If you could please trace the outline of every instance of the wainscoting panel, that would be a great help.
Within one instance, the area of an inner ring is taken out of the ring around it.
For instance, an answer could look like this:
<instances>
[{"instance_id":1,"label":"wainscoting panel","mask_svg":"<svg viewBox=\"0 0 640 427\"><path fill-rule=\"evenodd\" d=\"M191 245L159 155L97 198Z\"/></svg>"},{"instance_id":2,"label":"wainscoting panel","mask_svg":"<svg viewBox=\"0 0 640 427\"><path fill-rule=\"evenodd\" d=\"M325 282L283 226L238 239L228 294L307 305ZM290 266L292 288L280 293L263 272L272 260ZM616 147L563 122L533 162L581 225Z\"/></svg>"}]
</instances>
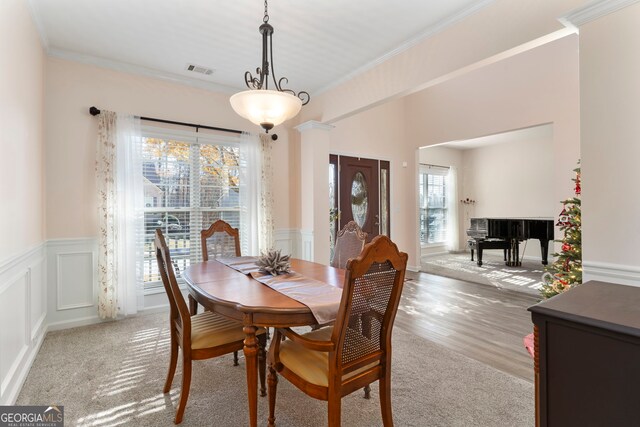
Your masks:
<instances>
[{"instance_id":1,"label":"wainscoting panel","mask_svg":"<svg viewBox=\"0 0 640 427\"><path fill-rule=\"evenodd\" d=\"M57 308L58 311L74 309L93 306L95 298L94 293L94 254L89 251L58 253L56 256Z\"/></svg>"},{"instance_id":2,"label":"wainscoting panel","mask_svg":"<svg viewBox=\"0 0 640 427\"><path fill-rule=\"evenodd\" d=\"M583 261L583 281L594 280L633 286L640 286L640 268L633 266L621 265L595 262Z\"/></svg>"},{"instance_id":3,"label":"wainscoting panel","mask_svg":"<svg viewBox=\"0 0 640 427\"><path fill-rule=\"evenodd\" d=\"M46 315L46 296L44 282L44 272L46 267L45 244L43 243L22 253L15 257L0 263L0 324L4 326L0 330L0 405L12 404L16 398L44 337L46 327L45 323Z\"/></svg>"},{"instance_id":4,"label":"wainscoting panel","mask_svg":"<svg viewBox=\"0 0 640 427\"><path fill-rule=\"evenodd\" d=\"M38 335L43 333L46 325L45 321L47 312L47 299L46 278L45 274L46 268L45 258L43 255L35 264L31 266L29 275L30 283L29 289L30 293L30 326L31 324L30 339L32 340L36 339Z\"/></svg>"},{"instance_id":5,"label":"wainscoting panel","mask_svg":"<svg viewBox=\"0 0 640 427\"><path fill-rule=\"evenodd\" d=\"M97 238L80 238L78 239L63 239L51 240L47 242L48 269L47 274L48 310L47 324L50 330L60 329L100 322L97 312Z\"/></svg>"},{"instance_id":6,"label":"wainscoting panel","mask_svg":"<svg viewBox=\"0 0 640 427\"><path fill-rule=\"evenodd\" d=\"M312 230L300 230L301 239L301 243L300 258L304 260L310 261L314 261L313 240L314 238Z\"/></svg>"},{"instance_id":7,"label":"wainscoting panel","mask_svg":"<svg viewBox=\"0 0 640 427\"><path fill-rule=\"evenodd\" d=\"M0 325L11 325L11 327L3 327L0 334L0 347L3 351L0 355L0 377L2 381L0 388L4 394L13 378L28 348L29 343L27 330L28 318L24 315L30 311L27 302L27 296L29 277L28 271L22 271L8 282L0 291Z\"/></svg>"},{"instance_id":8,"label":"wainscoting panel","mask_svg":"<svg viewBox=\"0 0 640 427\"><path fill-rule=\"evenodd\" d=\"M296 229L279 229L274 231L274 244L275 248L280 250L284 254L290 254L294 258L302 258L299 250L301 237L300 230Z\"/></svg>"}]
</instances>

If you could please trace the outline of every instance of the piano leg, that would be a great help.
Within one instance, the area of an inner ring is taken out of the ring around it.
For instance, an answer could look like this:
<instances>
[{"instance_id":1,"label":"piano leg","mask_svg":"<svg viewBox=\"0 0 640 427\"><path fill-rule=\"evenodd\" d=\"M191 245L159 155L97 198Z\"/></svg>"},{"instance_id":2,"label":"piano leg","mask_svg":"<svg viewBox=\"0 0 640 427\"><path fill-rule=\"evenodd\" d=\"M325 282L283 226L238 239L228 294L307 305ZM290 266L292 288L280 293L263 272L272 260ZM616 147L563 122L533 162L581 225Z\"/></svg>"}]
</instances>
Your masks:
<instances>
[{"instance_id":1,"label":"piano leg","mask_svg":"<svg viewBox=\"0 0 640 427\"><path fill-rule=\"evenodd\" d=\"M509 260L505 263L508 266L520 266L521 264L519 257L519 243L518 239L511 239L510 244L509 256Z\"/></svg>"},{"instance_id":2,"label":"piano leg","mask_svg":"<svg viewBox=\"0 0 640 427\"><path fill-rule=\"evenodd\" d=\"M540 239L542 262L543 266L548 264L548 250L549 240L544 239Z\"/></svg>"},{"instance_id":3,"label":"piano leg","mask_svg":"<svg viewBox=\"0 0 640 427\"><path fill-rule=\"evenodd\" d=\"M474 261L474 249L472 249L470 250L471 254L471 261Z\"/></svg>"},{"instance_id":4,"label":"piano leg","mask_svg":"<svg viewBox=\"0 0 640 427\"><path fill-rule=\"evenodd\" d=\"M504 249L504 260L506 263L507 259L507 249Z\"/></svg>"},{"instance_id":5,"label":"piano leg","mask_svg":"<svg viewBox=\"0 0 640 427\"><path fill-rule=\"evenodd\" d=\"M483 250L482 243L480 242L478 242L477 247L477 264L478 266L482 266L482 258Z\"/></svg>"}]
</instances>

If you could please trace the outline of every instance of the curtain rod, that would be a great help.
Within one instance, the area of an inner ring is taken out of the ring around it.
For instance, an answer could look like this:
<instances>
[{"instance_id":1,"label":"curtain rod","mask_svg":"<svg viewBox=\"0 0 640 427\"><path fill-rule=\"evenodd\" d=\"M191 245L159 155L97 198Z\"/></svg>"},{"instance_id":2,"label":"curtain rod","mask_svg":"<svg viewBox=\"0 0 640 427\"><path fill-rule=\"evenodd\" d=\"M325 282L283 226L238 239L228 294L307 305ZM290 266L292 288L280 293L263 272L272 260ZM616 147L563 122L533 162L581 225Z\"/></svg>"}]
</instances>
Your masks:
<instances>
[{"instance_id":1,"label":"curtain rod","mask_svg":"<svg viewBox=\"0 0 640 427\"><path fill-rule=\"evenodd\" d=\"M452 167L450 166L445 166L433 164L425 163L419 163L420 165L427 166L431 166L438 167L446 169L450 169Z\"/></svg>"},{"instance_id":2,"label":"curtain rod","mask_svg":"<svg viewBox=\"0 0 640 427\"><path fill-rule=\"evenodd\" d=\"M178 125L193 127L197 129L199 128L226 132L240 134L243 132L238 130L222 128L189 123L161 119L146 117L140 117L141 120L162 123ZM97 107L93 106L89 108L89 113L93 116L99 115L101 111Z\"/></svg>"}]
</instances>

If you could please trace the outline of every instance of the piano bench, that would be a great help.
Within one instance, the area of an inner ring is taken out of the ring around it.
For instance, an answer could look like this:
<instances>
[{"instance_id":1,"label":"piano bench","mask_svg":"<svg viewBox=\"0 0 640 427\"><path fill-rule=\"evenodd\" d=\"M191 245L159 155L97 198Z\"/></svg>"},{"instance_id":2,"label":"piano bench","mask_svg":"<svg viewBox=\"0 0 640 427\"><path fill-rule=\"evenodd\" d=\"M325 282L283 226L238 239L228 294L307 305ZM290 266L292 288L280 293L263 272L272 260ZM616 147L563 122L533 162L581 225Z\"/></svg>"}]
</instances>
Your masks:
<instances>
[{"instance_id":1,"label":"piano bench","mask_svg":"<svg viewBox=\"0 0 640 427\"><path fill-rule=\"evenodd\" d=\"M504 252L504 261L507 261L508 255L508 251L510 251L510 241L501 239L476 239L472 238L467 240L467 244L471 252L471 261L474 261L474 251L477 250L478 252L478 259L477 263L480 267L482 264L482 251L486 249L502 249Z\"/></svg>"}]
</instances>

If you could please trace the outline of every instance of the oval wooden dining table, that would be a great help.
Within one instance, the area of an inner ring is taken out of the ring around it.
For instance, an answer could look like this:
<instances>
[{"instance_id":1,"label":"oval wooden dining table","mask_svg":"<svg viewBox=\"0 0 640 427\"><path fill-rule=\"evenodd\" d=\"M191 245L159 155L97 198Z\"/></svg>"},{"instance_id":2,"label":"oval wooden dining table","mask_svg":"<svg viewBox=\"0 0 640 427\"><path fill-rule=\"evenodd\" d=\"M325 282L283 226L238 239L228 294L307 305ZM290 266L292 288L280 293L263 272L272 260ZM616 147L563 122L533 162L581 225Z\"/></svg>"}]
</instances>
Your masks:
<instances>
[{"instance_id":1,"label":"oval wooden dining table","mask_svg":"<svg viewBox=\"0 0 640 427\"><path fill-rule=\"evenodd\" d=\"M255 280L249 276L214 260L193 264L185 269L182 276L187 284L190 297L190 308L194 313L195 301L207 309L243 323L243 330L246 335L243 350L245 358L249 413L249 425L253 427L257 426L258 365L258 357L265 357L264 352L259 353L256 331L258 327L289 327L318 324L307 306ZM291 259L292 270L305 276L342 289L345 275L345 270L298 259ZM266 391L262 388L261 395L266 395Z\"/></svg>"}]
</instances>

